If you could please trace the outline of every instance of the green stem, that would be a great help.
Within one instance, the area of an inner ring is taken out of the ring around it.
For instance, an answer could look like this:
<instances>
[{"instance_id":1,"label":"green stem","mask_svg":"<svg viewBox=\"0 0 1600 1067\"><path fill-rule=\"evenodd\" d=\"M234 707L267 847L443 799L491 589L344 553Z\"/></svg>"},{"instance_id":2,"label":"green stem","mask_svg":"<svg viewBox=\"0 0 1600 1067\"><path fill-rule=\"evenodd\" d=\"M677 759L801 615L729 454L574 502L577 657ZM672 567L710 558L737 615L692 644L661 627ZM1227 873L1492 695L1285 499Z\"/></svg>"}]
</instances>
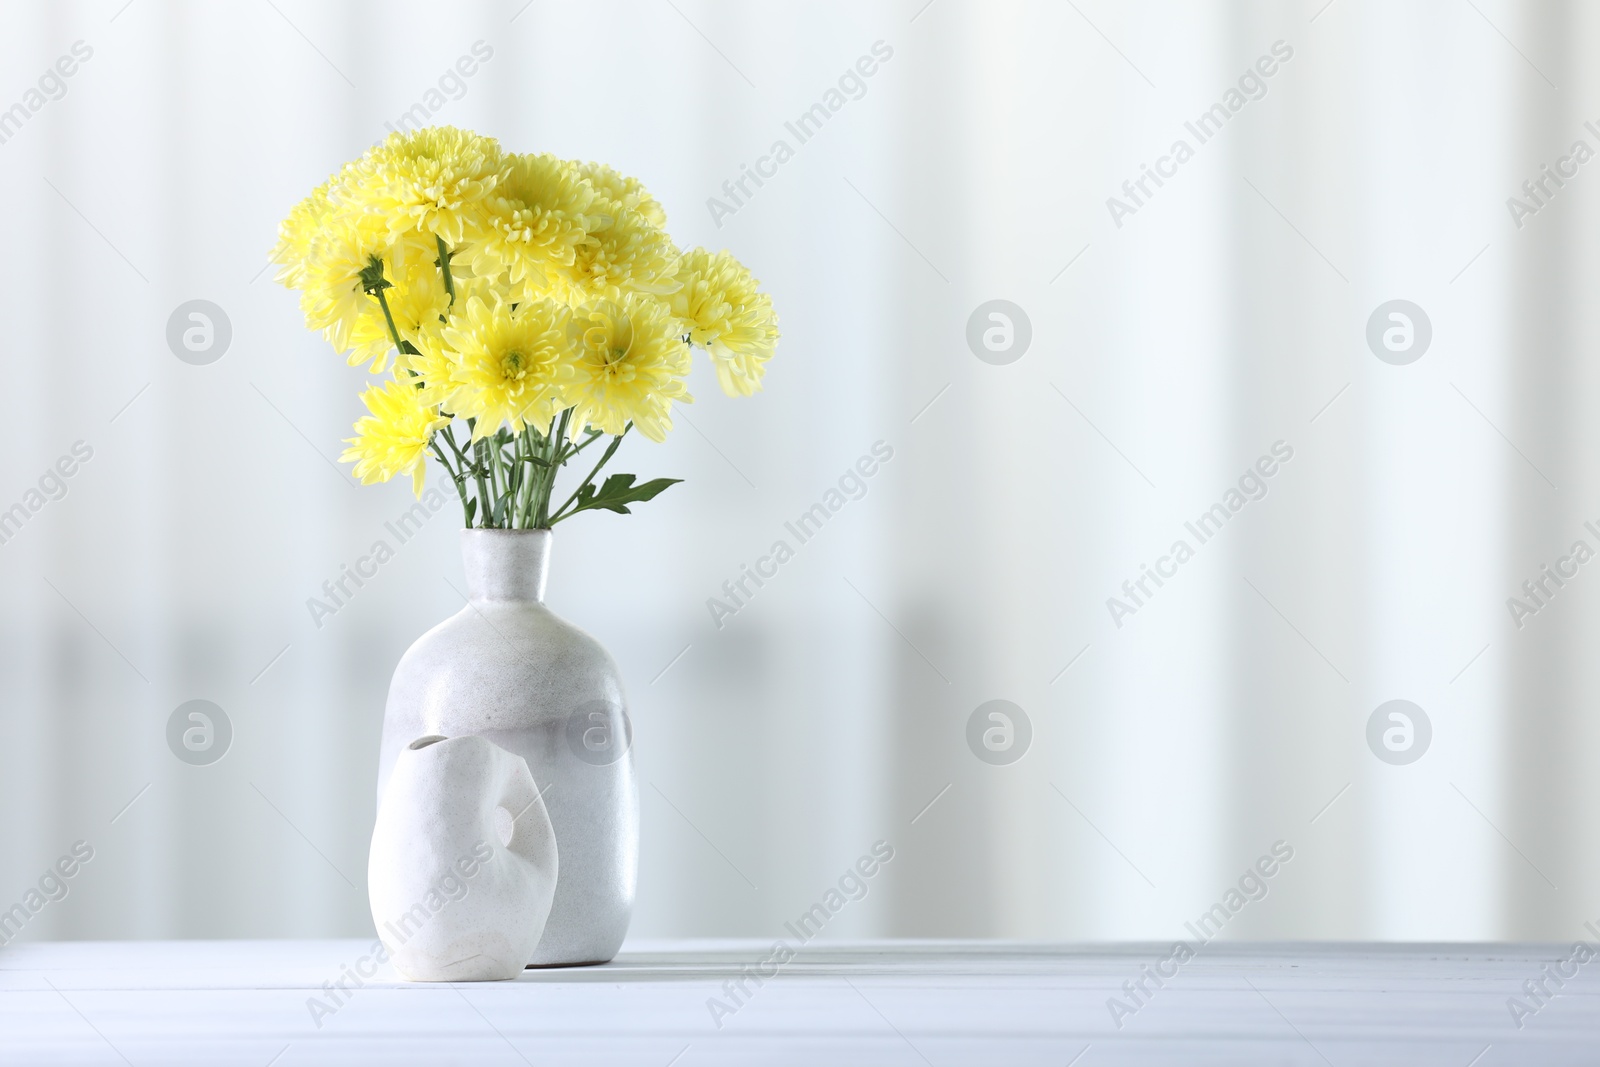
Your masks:
<instances>
[{"instance_id":1,"label":"green stem","mask_svg":"<svg viewBox=\"0 0 1600 1067\"><path fill-rule=\"evenodd\" d=\"M514 474L507 512L516 530L526 530L528 523L522 509L522 503L533 484L534 467L526 458L526 444L528 440L528 427L523 427L522 434L515 434L510 440L510 468Z\"/></svg>"},{"instance_id":2,"label":"green stem","mask_svg":"<svg viewBox=\"0 0 1600 1067\"><path fill-rule=\"evenodd\" d=\"M449 298L452 307L457 296L450 264L451 255L441 237L436 234L436 243L439 254L437 262L442 272L443 282Z\"/></svg>"},{"instance_id":3,"label":"green stem","mask_svg":"<svg viewBox=\"0 0 1600 1067\"><path fill-rule=\"evenodd\" d=\"M512 489L508 511L512 528L520 529L525 527L522 503L532 479L529 466L525 461L526 426L522 431L514 435L511 440L510 469L512 473Z\"/></svg>"},{"instance_id":4,"label":"green stem","mask_svg":"<svg viewBox=\"0 0 1600 1067\"><path fill-rule=\"evenodd\" d=\"M443 451L438 445L436 433L435 439L429 442L430 447L439 461L450 475L455 486L463 509L464 524L469 524L471 518L467 504L468 498L464 478L453 469Z\"/></svg>"},{"instance_id":5,"label":"green stem","mask_svg":"<svg viewBox=\"0 0 1600 1067\"><path fill-rule=\"evenodd\" d=\"M487 471L484 453L484 441L480 440L471 444L474 459L472 470L477 487L479 506L479 528L491 528L492 518L488 513L489 506L492 499L486 477Z\"/></svg>"},{"instance_id":6,"label":"green stem","mask_svg":"<svg viewBox=\"0 0 1600 1067\"><path fill-rule=\"evenodd\" d=\"M467 509L467 495L464 479L466 461L454 438L451 424L444 428L443 435L458 459L460 468L453 468L438 443L439 431L427 443L456 486L459 499L463 508L464 521L470 524L470 514ZM371 294L375 296L383 312L390 335L398 352L404 353L407 347L400 336L384 293L384 286L375 286Z\"/></svg>"},{"instance_id":7,"label":"green stem","mask_svg":"<svg viewBox=\"0 0 1600 1067\"><path fill-rule=\"evenodd\" d=\"M453 423L444 428L443 434L447 443L457 458L460 468L464 475L469 470L469 461L454 436Z\"/></svg>"},{"instance_id":8,"label":"green stem","mask_svg":"<svg viewBox=\"0 0 1600 1067\"><path fill-rule=\"evenodd\" d=\"M460 476L440 446L438 440L439 433L436 433L428 442L428 447L435 455L453 481L458 481Z\"/></svg>"},{"instance_id":9,"label":"green stem","mask_svg":"<svg viewBox=\"0 0 1600 1067\"><path fill-rule=\"evenodd\" d=\"M536 518L536 525L542 528L547 528L550 520L550 501L558 471L570 456L566 451L568 447L567 433L569 428L572 409L568 408L561 412L550 439L550 450L546 458L549 465L545 470L545 477L538 500L538 508Z\"/></svg>"},{"instance_id":10,"label":"green stem","mask_svg":"<svg viewBox=\"0 0 1600 1067\"><path fill-rule=\"evenodd\" d=\"M553 467L565 462L566 456L562 455L569 444L567 438L572 409L568 408L561 411L551 439L552 453L550 457Z\"/></svg>"},{"instance_id":11,"label":"green stem","mask_svg":"<svg viewBox=\"0 0 1600 1067\"><path fill-rule=\"evenodd\" d=\"M383 289L379 287L374 293L382 310L391 336L394 341L397 351L404 352L404 345L400 337Z\"/></svg>"},{"instance_id":12,"label":"green stem","mask_svg":"<svg viewBox=\"0 0 1600 1067\"><path fill-rule=\"evenodd\" d=\"M517 503L522 511L522 526L531 531L539 523L533 522L544 482L544 469L534 462L539 453L539 436L538 431L529 426L523 428L523 460L528 468L528 491L522 494L522 501Z\"/></svg>"},{"instance_id":13,"label":"green stem","mask_svg":"<svg viewBox=\"0 0 1600 1067\"><path fill-rule=\"evenodd\" d=\"M525 495L531 472L521 458L522 450L522 434L513 435L510 443L510 455L508 461L510 488L507 512L509 523L512 528L524 528L519 506L521 498Z\"/></svg>"},{"instance_id":14,"label":"green stem","mask_svg":"<svg viewBox=\"0 0 1600 1067\"><path fill-rule=\"evenodd\" d=\"M572 451L565 456L562 462L564 463L577 455L587 448L596 441L606 435L601 431L590 431L589 435L584 442L574 447Z\"/></svg>"},{"instance_id":15,"label":"green stem","mask_svg":"<svg viewBox=\"0 0 1600 1067\"><path fill-rule=\"evenodd\" d=\"M498 430L490 437L485 439L488 458L491 493L499 514L496 520L497 525L503 526L505 520L503 502L505 475L502 465L501 444Z\"/></svg>"},{"instance_id":16,"label":"green stem","mask_svg":"<svg viewBox=\"0 0 1600 1067\"><path fill-rule=\"evenodd\" d=\"M534 478L525 506L525 518L529 528L538 528L541 505L541 500L547 503L550 490L549 487L555 473L549 468L531 462L536 458L542 459L547 438L529 427L529 455L530 463L534 468Z\"/></svg>"},{"instance_id":17,"label":"green stem","mask_svg":"<svg viewBox=\"0 0 1600 1067\"><path fill-rule=\"evenodd\" d=\"M585 478L555 513L548 519L547 526L552 526L570 514L567 510L577 499L584 486L591 484L594 478L617 450L613 447L608 449ZM621 440L632 427L632 422L626 424L623 433L615 435L615 444L620 445Z\"/></svg>"}]
</instances>

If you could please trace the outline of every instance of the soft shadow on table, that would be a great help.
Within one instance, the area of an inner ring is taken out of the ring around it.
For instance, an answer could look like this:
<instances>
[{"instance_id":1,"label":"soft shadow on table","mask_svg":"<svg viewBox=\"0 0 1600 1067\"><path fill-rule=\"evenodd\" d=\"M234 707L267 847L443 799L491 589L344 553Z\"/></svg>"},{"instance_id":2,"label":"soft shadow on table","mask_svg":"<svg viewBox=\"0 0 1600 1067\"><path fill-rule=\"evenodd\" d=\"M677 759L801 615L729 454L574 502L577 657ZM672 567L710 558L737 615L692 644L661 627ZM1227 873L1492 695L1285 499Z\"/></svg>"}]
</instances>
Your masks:
<instances>
[{"instance_id":1,"label":"soft shadow on table","mask_svg":"<svg viewBox=\"0 0 1600 1067\"><path fill-rule=\"evenodd\" d=\"M1071 943L891 940L837 944L782 938L795 955L781 967L785 976L838 977L914 975L921 977L1025 977L1033 974L1103 976L1108 961L1126 959L1136 966L1169 950L1170 942ZM1279 969L1304 977L1309 960L1330 973L1367 965L1377 956L1423 961L1521 959L1540 946L1477 943L1269 942L1208 943L1204 953L1212 965L1226 969L1231 960L1252 974ZM732 977L772 957L777 941L753 941L709 947L627 947L610 963L583 966L527 969L513 981L537 983L586 983L706 981Z\"/></svg>"}]
</instances>

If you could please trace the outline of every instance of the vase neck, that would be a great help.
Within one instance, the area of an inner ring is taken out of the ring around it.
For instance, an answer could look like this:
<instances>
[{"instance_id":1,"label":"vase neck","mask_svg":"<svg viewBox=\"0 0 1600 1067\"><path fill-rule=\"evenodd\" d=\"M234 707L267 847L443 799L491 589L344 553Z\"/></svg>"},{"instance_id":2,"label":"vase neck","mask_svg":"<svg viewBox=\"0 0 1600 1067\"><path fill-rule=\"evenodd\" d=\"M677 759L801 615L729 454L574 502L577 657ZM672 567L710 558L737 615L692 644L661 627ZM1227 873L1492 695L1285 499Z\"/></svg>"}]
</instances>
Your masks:
<instances>
[{"instance_id":1,"label":"vase neck","mask_svg":"<svg viewBox=\"0 0 1600 1067\"><path fill-rule=\"evenodd\" d=\"M464 529L462 533L462 545L468 596L473 601L544 601L552 533L549 529L534 530Z\"/></svg>"}]
</instances>

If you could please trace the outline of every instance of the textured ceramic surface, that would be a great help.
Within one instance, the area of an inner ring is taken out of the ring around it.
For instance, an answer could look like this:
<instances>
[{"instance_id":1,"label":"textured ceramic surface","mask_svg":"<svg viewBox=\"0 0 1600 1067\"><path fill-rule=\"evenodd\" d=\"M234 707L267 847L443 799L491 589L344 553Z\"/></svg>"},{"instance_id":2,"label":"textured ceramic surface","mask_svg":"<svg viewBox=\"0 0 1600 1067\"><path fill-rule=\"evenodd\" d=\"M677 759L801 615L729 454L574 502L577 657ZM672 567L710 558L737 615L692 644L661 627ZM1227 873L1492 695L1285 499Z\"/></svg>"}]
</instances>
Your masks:
<instances>
[{"instance_id":1,"label":"textured ceramic surface","mask_svg":"<svg viewBox=\"0 0 1600 1067\"><path fill-rule=\"evenodd\" d=\"M638 791L620 676L610 656L592 637L558 617L542 603L552 535L549 531L463 530L462 539L469 604L419 639L403 656L393 676L386 711L378 779L380 799L402 750L422 735L480 735L524 759L543 792L560 853L560 877L544 934L529 960L533 966L606 962L616 954L629 924L635 891L638 848Z\"/></svg>"},{"instance_id":2,"label":"textured ceramic surface","mask_svg":"<svg viewBox=\"0 0 1600 1067\"><path fill-rule=\"evenodd\" d=\"M369 856L369 897L375 924L393 965L402 976L415 981L463 981L509 979L520 973L541 937L552 905L560 869L556 836L526 761L481 737L428 737L413 740L398 756L379 808Z\"/></svg>"}]
</instances>

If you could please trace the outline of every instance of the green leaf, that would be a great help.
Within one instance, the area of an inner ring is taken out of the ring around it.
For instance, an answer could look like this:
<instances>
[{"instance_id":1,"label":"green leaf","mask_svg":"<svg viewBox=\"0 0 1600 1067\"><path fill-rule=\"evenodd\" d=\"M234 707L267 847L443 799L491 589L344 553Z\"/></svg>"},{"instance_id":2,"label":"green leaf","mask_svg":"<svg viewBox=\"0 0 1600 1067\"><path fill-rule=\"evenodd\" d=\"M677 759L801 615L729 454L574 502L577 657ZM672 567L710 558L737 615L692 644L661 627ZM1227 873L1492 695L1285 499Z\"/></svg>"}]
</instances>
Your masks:
<instances>
[{"instance_id":1,"label":"green leaf","mask_svg":"<svg viewBox=\"0 0 1600 1067\"><path fill-rule=\"evenodd\" d=\"M478 500L475 496L468 499L466 506L467 527L471 529L478 507Z\"/></svg>"},{"instance_id":2,"label":"green leaf","mask_svg":"<svg viewBox=\"0 0 1600 1067\"><path fill-rule=\"evenodd\" d=\"M601 509L621 514L631 514L627 504L651 500L670 486L683 480L662 478L635 485L634 474L611 474L598 489L587 484L579 494L577 506L574 510Z\"/></svg>"}]
</instances>

